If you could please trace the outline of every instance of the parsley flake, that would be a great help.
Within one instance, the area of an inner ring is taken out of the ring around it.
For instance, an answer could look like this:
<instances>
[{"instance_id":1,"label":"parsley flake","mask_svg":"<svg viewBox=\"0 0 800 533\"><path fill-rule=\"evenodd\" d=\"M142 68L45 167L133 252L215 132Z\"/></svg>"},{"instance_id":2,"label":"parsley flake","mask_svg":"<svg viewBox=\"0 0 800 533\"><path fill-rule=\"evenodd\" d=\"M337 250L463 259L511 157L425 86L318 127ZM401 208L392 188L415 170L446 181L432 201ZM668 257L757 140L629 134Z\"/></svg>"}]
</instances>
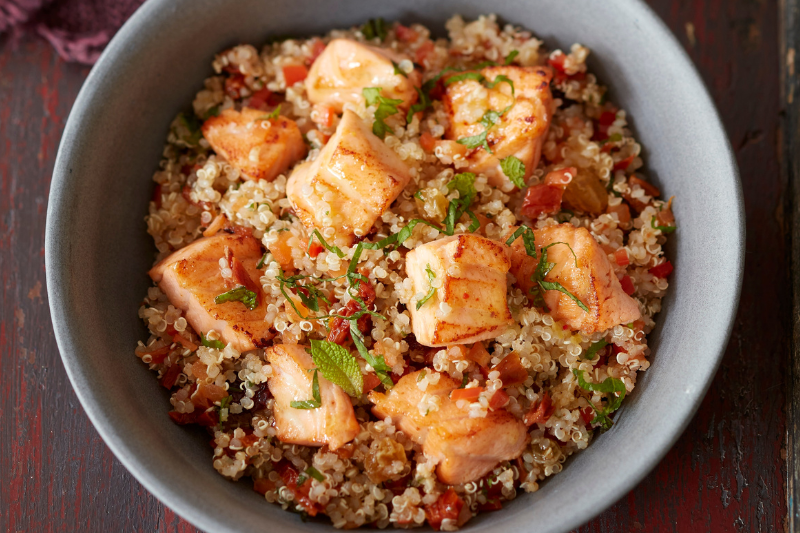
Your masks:
<instances>
[{"instance_id":1,"label":"parsley flake","mask_svg":"<svg viewBox=\"0 0 800 533\"><path fill-rule=\"evenodd\" d=\"M277 119L279 116L280 111L281 107L280 103L273 111L266 115L259 117L256 119L257 121L264 120L270 120Z\"/></svg>"},{"instance_id":2,"label":"parsley flake","mask_svg":"<svg viewBox=\"0 0 800 533\"><path fill-rule=\"evenodd\" d=\"M583 370L573 369L573 373L577 380L579 387L590 392L599 392L611 394L608 405L604 408L598 408L593 402L589 402L596 414L595 418L590 422L600 424L604 430L610 429L613 423L609 415L619 409L626 393L626 388L624 383L617 378L609 377L599 384L585 382L583 375Z\"/></svg>"},{"instance_id":3,"label":"parsley flake","mask_svg":"<svg viewBox=\"0 0 800 533\"><path fill-rule=\"evenodd\" d=\"M309 475L311 477L320 482L324 482L325 479L323 474L317 470L317 469L312 466L309 466L305 471L305 473Z\"/></svg>"},{"instance_id":4,"label":"parsley flake","mask_svg":"<svg viewBox=\"0 0 800 533\"><path fill-rule=\"evenodd\" d=\"M388 33L387 25L384 19L380 17L374 19L370 19L361 27L361 31L365 38L365 39L370 40L377 38L382 41L387 37Z\"/></svg>"},{"instance_id":5,"label":"parsley flake","mask_svg":"<svg viewBox=\"0 0 800 533\"><path fill-rule=\"evenodd\" d=\"M675 231L678 228L675 226L662 226L656 224L656 218L654 215L651 219L651 228L659 230L664 234L669 234Z\"/></svg>"},{"instance_id":6,"label":"parsley flake","mask_svg":"<svg viewBox=\"0 0 800 533\"><path fill-rule=\"evenodd\" d=\"M601 339L601 340L592 344L583 355L583 358L587 360L593 360L597 353L604 348L609 344L605 339Z\"/></svg>"},{"instance_id":7,"label":"parsley flake","mask_svg":"<svg viewBox=\"0 0 800 533\"><path fill-rule=\"evenodd\" d=\"M519 51L517 50L513 50L505 57L504 64L506 66L511 65L515 58L519 55Z\"/></svg>"}]
</instances>

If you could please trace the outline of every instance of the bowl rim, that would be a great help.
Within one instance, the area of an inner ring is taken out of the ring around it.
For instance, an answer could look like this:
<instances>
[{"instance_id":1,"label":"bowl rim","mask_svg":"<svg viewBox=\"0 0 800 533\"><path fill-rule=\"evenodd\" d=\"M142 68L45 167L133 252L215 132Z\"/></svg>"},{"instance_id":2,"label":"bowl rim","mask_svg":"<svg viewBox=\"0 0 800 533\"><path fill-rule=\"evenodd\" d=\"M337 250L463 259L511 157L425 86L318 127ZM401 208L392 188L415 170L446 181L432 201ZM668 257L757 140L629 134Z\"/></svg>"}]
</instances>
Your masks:
<instances>
[{"instance_id":1,"label":"bowl rim","mask_svg":"<svg viewBox=\"0 0 800 533\"><path fill-rule=\"evenodd\" d=\"M69 207L65 183L70 172L69 163L80 144L81 130L80 116L92 105L98 85L108 69L138 33L145 29L150 18L174 9L170 0L146 0L126 22L110 42L84 82L69 115L58 151L52 179L47 211L45 238L45 265L49 305L57 344L66 372L80 402L96 430L120 462L150 493L196 527L211 531L231 529L207 509L199 506L159 478L144 461L133 453L122 436L124 431L117 427L91 392L76 346L69 334L71 327L65 291L59 285L69 278L69 266L61 259L67 254L59 241L59 225ZM595 517L615 503L644 479L662 459L682 434L698 409L716 373L726 349L738 308L743 279L745 243L745 219L743 193L736 159L718 112L709 92L690 57L670 29L644 0L619 0L620 9L632 10L635 16L647 21L658 34L657 38L668 43L676 60L682 63L696 89L694 96L708 112L712 122L707 125L710 132L724 139L724 159L730 164L735 196L735 228L729 228L736 246L736 264L730 267L736 274L736 283L732 290L731 307L721 312L720 322L727 324L722 343L717 347L713 362L701 380L702 386L692 391L692 407L681 416L670 419L667 435L654 450L647 450L640 467L612 485L595 509L575 513L564 520L564 531L578 527Z\"/></svg>"}]
</instances>

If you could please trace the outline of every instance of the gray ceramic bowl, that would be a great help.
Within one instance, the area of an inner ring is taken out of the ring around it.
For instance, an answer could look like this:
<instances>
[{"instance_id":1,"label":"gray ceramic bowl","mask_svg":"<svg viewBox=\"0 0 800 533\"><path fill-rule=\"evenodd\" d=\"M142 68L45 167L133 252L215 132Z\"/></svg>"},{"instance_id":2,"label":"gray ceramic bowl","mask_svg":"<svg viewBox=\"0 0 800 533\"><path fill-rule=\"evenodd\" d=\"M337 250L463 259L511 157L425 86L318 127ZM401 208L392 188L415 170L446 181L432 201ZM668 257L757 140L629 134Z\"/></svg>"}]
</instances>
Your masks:
<instances>
[{"instance_id":1,"label":"gray ceramic bowl","mask_svg":"<svg viewBox=\"0 0 800 533\"><path fill-rule=\"evenodd\" d=\"M214 53L240 42L261 43L273 35L310 35L356 24L374 16L424 23L442 34L444 21L455 12L471 19L491 8L504 20L531 29L551 47L567 47L578 40L592 49L591 69L611 88L612 99L624 107L643 146L649 174L667 195L676 195L675 211L679 227L668 252L675 266L670 291L651 340L653 365L640 380L613 429L598 438L536 493L521 495L500 512L480 516L469 524L468 530L561 532L588 521L635 486L655 465L681 433L701 401L723 353L737 305L743 262L744 223L741 192L732 152L710 97L681 47L657 17L641 1L549 0L454 0L389 2L302 0L149 0L119 32L90 74L69 117L54 172L47 221L46 252L47 283L56 336L67 372L83 405L98 431L119 459L148 490L195 525L208 531L330 531L326 523L302 523L298 517L266 502L245 483L229 483L212 469L206 436L173 424L167 416L167 394L133 354L133 348L145 332L136 311L149 282L145 274L155 254L143 220L153 188L152 179L171 118L188 104L206 76Z\"/></svg>"}]
</instances>

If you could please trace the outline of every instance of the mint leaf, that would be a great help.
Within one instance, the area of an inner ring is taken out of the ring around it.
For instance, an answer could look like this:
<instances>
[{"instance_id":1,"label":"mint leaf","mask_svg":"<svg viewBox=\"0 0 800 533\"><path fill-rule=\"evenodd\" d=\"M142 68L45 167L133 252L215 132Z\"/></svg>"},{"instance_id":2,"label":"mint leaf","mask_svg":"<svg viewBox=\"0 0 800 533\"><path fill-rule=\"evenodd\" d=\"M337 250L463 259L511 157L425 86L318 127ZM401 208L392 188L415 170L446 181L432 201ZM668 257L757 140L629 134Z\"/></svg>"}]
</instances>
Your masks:
<instances>
[{"instance_id":1,"label":"mint leaf","mask_svg":"<svg viewBox=\"0 0 800 533\"><path fill-rule=\"evenodd\" d=\"M314 236L318 239L325 249L332 253L335 253L339 258L343 258L344 254L341 249L335 246L328 244L322 236L319 230L315 229L309 237L306 253L308 255Z\"/></svg>"},{"instance_id":2,"label":"mint leaf","mask_svg":"<svg viewBox=\"0 0 800 533\"><path fill-rule=\"evenodd\" d=\"M535 235L532 229L525 225L521 225L509 238L506 242L506 246L510 246L521 236L523 240L523 244L526 250L526 254L534 259L537 257L535 243Z\"/></svg>"},{"instance_id":3,"label":"mint leaf","mask_svg":"<svg viewBox=\"0 0 800 533\"><path fill-rule=\"evenodd\" d=\"M364 359L375 371L380 380L387 390L393 387L394 384L390 376L391 368L385 362L383 355L379 355L377 358L371 355L364 344L364 338L357 326L356 321L350 321L350 328L351 336L359 353Z\"/></svg>"},{"instance_id":4,"label":"mint leaf","mask_svg":"<svg viewBox=\"0 0 800 533\"><path fill-rule=\"evenodd\" d=\"M324 482L325 479L323 474L317 470L317 469L312 466L309 466L305 471L305 473L309 475L311 477L320 482Z\"/></svg>"},{"instance_id":5,"label":"mint leaf","mask_svg":"<svg viewBox=\"0 0 800 533\"><path fill-rule=\"evenodd\" d=\"M290 407L297 409L315 409L321 407L321 397L318 379L318 372L315 368L312 383L312 392L313 400L299 401L294 401L290 402Z\"/></svg>"},{"instance_id":6,"label":"mint leaf","mask_svg":"<svg viewBox=\"0 0 800 533\"><path fill-rule=\"evenodd\" d=\"M363 377L357 361L345 348L333 342L318 340L311 340L311 354L313 360L326 379L339 386L349 395L358 398L363 394Z\"/></svg>"},{"instance_id":7,"label":"mint leaf","mask_svg":"<svg viewBox=\"0 0 800 533\"><path fill-rule=\"evenodd\" d=\"M517 50L513 50L505 57L504 64L507 66L511 64L515 58L519 55L519 51Z\"/></svg>"},{"instance_id":8,"label":"mint leaf","mask_svg":"<svg viewBox=\"0 0 800 533\"><path fill-rule=\"evenodd\" d=\"M491 82L487 80L485 84L487 88L492 89L499 83L508 83L511 88L512 96L516 95L515 94L515 89L513 81L505 75L502 74L495 77L495 79Z\"/></svg>"},{"instance_id":9,"label":"mint leaf","mask_svg":"<svg viewBox=\"0 0 800 533\"><path fill-rule=\"evenodd\" d=\"M675 231L678 228L675 226L666 226L656 225L656 218L654 215L651 220L651 228L659 230L664 234L669 234Z\"/></svg>"},{"instance_id":10,"label":"mint leaf","mask_svg":"<svg viewBox=\"0 0 800 533\"><path fill-rule=\"evenodd\" d=\"M584 354L583 358L587 360L593 360L596 354L605 347L609 344L605 339L601 339L601 340L591 345Z\"/></svg>"},{"instance_id":11,"label":"mint leaf","mask_svg":"<svg viewBox=\"0 0 800 533\"><path fill-rule=\"evenodd\" d=\"M603 409L598 409L591 401L589 402L596 414L596 416L591 423L598 423L606 430L612 426L613 422L608 415L619 409L626 393L626 388L623 382L617 378L609 377L599 384L586 382L583 377L583 370L573 369L573 373L578 381L578 385L584 390L611 394L608 405Z\"/></svg>"},{"instance_id":12,"label":"mint leaf","mask_svg":"<svg viewBox=\"0 0 800 533\"><path fill-rule=\"evenodd\" d=\"M562 285L558 282L539 281L539 286L544 290L555 290L560 292L564 294L574 301L584 311L588 313L589 309L579 298L568 290Z\"/></svg>"},{"instance_id":13,"label":"mint leaf","mask_svg":"<svg viewBox=\"0 0 800 533\"><path fill-rule=\"evenodd\" d=\"M200 333L201 340L201 344L204 346L221 350L227 346L219 340L211 340L207 339L203 333Z\"/></svg>"},{"instance_id":14,"label":"mint leaf","mask_svg":"<svg viewBox=\"0 0 800 533\"><path fill-rule=\"evenodd\" d=\"M501 168L503 172L512 182L516 186L521 189L525 187L524 177L526 170L526 168L523 162L515 156L511 155L501 160Z\"/></svg>"},{"instance_id":15,"label":"mint leaf","mask_svg":"<svg viewBox=\"0 0 800 533\"><path fill-rule=\"evenodd\" d=\"M447 183L447 187L451 190L458 190L460 198L471 204L477 194L477 191L474 185L476 177L474 173L467 172L454 175L453 179Z\"/></svg>"},{"instance_id":16,"label":"mint leaf","mask_svg":"<svg viewBox=\"0 0 800 533\"><path fill-rule=\"evenodd\" d=\"M400 68L398 64L393 61L391 61L394 69L394 74L397 74L407 78L408 76L405 71L404 71Z\"/></svg>"},{"instance_id":17,"label":"mint leaf","mask_svg":"<svg viewBox=\"0 0 800 533\"><path fill-rule=\"evenodd\" d=\"M231 301L241 301L248 309L253 310L258 306L257 295L242 285L215 297L215 303L218 304Z\"/></svg>"},{"instance_id":18,"label":"mint leaf","mask_svg":"<svg viewBox=\"0 0 800 533\"><path fill-rule=\"evenodd\" d=\"M259 261L256 266L257 269L261 269L264 266L267 255L270 252L265 252Z\"/></svg>"},{"instance_id":19,"label":"mint leaf","mask_svg":"<svg viewBox=\"0 0 800 533\"><path fill-rule=\"evenodd\" d=\"M485 81L485 77L477 71L473 71L466 72L448 77L444 81L444 85L448 86L455 83L466 80L474 80L480 82Z\"/></svg>"},{"instance_id":20,"label":"mint leaf","mask_svg":"<svg viewBox=\"0 0 800 533\"><path fill-rule=\"evenodd\" d=\"M385 123L385 119L394 114L398 113L398 106L402 104L404 100L396 99L391 99L380 95L381 88L377 87L366 87L362 89L362 93L368 106L378 105L374 114L375 120L372 131L379 138L384 139L387 133L393 133L393 129Z\"/></svg>"},{"instance_id":21,"label":"mint leaf","mask_svg":"<svg viewBox=\"0 0 800 533\"><path fill-rule=\"evenodd\" d=\"M418 310L434 296L436 292L436 288L432 285L433 281L436 277L435 273L431 269L430 264L427 264L425 271L426 271L429 283L429 290L425 297L418 301L416 305L416 310Z\"/></svg>"},{"instance_id":22,"label":"mint leaf","mask_svg":"<svg viewBox=\"0 0 800 533\"><path fill-rule=\"evenodd\" d=\"M278 118L280 111L281 107L280 103L273 111L266 115L259 117L256 119L257 121L264 120L270 120Z\"/></svg>"},{"instance_id":23,"label":"mint leaf","mask_svg":"<svg viewBox=\"0 0 800 533\"><path fill-rule=\"evenodd\" d=\"M365 39L370 40L377 38L384 41L388 34L387 24L383 18L379 17L375 19L370 19L361 27L361 31L365 38Z\"/></svg>"},{"instance_id":24,"label":"mint leaf","mask_svg":"<svg viewBox=\"0 0 800 533\"><path fill-rule=\"evenodd\" d=\"M207 110L203 117L204 121L212 117L218 116L220 112L220 108L218 104L217 106L214 106Z\"/></svg>"}]
</instances>

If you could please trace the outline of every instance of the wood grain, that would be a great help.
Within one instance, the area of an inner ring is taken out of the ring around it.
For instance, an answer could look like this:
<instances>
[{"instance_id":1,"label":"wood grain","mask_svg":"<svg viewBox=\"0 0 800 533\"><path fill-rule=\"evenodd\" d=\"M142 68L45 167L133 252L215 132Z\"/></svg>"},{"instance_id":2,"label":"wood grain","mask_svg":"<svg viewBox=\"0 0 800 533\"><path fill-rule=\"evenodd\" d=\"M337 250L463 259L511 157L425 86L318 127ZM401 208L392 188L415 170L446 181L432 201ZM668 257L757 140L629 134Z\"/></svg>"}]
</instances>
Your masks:
<instances>
[{"instance_id":1,"label":"wood grain","mask_svg":"<svg viewBox=\"0 0 800 533\"><path fill-rule=\"evenodd\" d=\"M745 281L738 318L723 364L695 419L661 464L632 492L596 519L578 530L582 533L654 531L782 531L787 516L785 448L787 371L791 327L788 259L783 217L785 178L781 178L781 121L779 36L779 5L769 0L649 1L675 33L698 67L719 108L739 162L745 194L748 231ZM0 472L0 532L100 531L197 532L142 488L111 454L87 419L72 390L59 358L48 314L43 262L43 245L46 202L56 149L69 110L88 69L63 63L45 42L28 39L16 44L0 39L0 307Z\"/></svg>"}]
</instances>

